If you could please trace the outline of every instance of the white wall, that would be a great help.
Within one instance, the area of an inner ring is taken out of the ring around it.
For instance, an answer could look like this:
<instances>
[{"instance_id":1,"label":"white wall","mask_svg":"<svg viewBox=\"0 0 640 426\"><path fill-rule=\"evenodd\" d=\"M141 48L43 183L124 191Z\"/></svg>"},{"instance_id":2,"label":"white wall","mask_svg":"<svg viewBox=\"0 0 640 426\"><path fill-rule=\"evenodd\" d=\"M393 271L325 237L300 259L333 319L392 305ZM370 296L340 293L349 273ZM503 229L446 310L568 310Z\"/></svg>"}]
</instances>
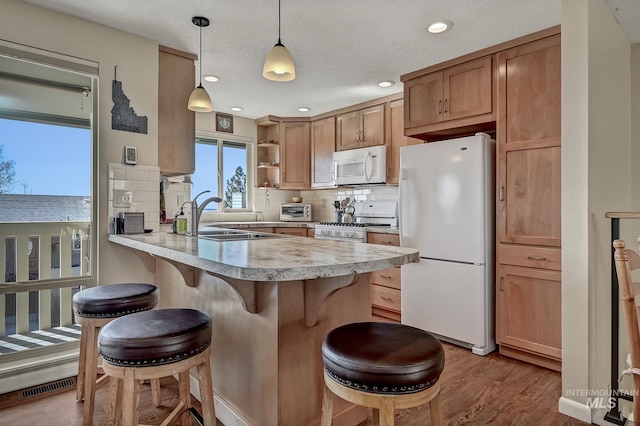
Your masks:
<instances>
[{"instance_id":1,"label":"white wall","mask_svg":"<svg viewBox=\"0 0 640 426\"><path fill-rule=\"evenodd\" d=\"M563 397L560 402L560 411L588 422L593 418L586 404L590 392L609 389L610 268L611 245L610 238L610 221L604 217L606 211L626 211L630 209L630 105L630 46L605 3L600 0L562 0L562 246L563 371Z\"/></svg>"}]
</instances>

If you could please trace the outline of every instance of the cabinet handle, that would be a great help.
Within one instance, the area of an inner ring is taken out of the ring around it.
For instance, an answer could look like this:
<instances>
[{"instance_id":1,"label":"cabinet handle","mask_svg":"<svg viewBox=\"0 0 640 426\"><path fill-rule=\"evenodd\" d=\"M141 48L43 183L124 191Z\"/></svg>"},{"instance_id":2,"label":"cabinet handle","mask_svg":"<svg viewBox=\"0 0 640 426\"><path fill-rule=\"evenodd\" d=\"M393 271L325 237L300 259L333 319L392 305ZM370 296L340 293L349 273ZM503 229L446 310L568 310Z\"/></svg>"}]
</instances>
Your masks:
<instances>
[{"instance_id":1,"label":"cabinet handle","mask_svg":"<svg viewBox=\"0 0 640 426\"><path fill-rule=\"evenodd\" d=\"M542 261L546 260L546 257L542 256L529 256L531 255L527 256L527 259L531 260Z\"/></svg>"},{"instance_id":2,"label":"cabinet handle","mask_svg":"<svg viewBox=\"0 0 640 426\"><path fill-rule=\"evenodd\" d=\"M504 276L501 276L500 279L500 291L504 291Z\"/></svg>"},{"instance_id":3,"label":"cabinet handle","mask_svg":"<svg viewBox=\"0 0 640 426\"><path fill-rule=\"evenodd\" d=\"M499 188L499 199L500 201L504 201L504 186L501 185Z\"/></svg>"},{"instance_id":4,"label":"cabinet handle","mask_svg":"<svg viewBox=\"0 0 640 426\"><path fill-rule=\"evenodd\" d=\"M444 112L447 113L448 111L448 99L445 99L444 104Z\"/></svg>"},{"instance_id":5,"label":"cabinet handle","mask_svg":"<svg viewBox=\"0 0 640 426\"><path fill-rule=\"evenodd\" d=\"M354 139L356 143L359 142L359 133L361 132L357 131L356 130Z\"/></svg>"},{"instance_id":6,"label":"cabinet handle","mask_svg":"<svg viewBox=\"0 0 640 426\"><path fill-rule=\"evenodd\" d=\"M393 299L390 297L380 296L381 299L388 302L393 302Z\"/></svg>"},{"instance_id":7,"label":"cabinet handle","mask_svg":"<svg viewBox=\"0 0 640 426\"><path fill-rule=\"evenodd\" d=\"M438 114L441 114L442 112L442 100L439 100L438 103Z\"/></svg>"},{"instance_id":8,"label":"cabinet handle","mask_svg":"<svg viewBox=\"0 0 640 426\"><path fill-rule=\"evenodd\" d=\"M391 279L392 277L388 275L382 275L381 273L380 277L387 279Z\"/></svg>"}]
</instances>

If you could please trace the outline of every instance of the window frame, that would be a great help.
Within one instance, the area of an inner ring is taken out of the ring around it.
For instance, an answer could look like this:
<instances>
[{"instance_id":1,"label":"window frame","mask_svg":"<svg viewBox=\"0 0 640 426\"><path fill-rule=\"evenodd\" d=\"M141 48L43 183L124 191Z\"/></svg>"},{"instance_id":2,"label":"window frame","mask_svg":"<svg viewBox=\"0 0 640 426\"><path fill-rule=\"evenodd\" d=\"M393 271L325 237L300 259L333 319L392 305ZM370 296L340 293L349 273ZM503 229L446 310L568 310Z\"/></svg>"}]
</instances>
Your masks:
<instances>
[{"instance_id":1,"label":"window frame","mask_svg":"<svg viewBox=\"0 0 640 426\"><path fill-rule=\"evenodd\" d=\"M246 188L247 208L227 208L224 202L220 203L220 209L214 212L210 212L207 214L230 213L245 213L254 211L253 195L255 174L255 142L252 138L233 135L233 136L217 132L200 131L196 130L195 143L200 143L200 139L215 141L218 151L217 179L218 183L217 194L207 194L207 196L219 196L224 200L225 196L224 191L224 180L222 176L223 166L223 152L224 142L228 142L242 144L246 146L247 160L247 170L245 171L247 178ZM192 196L196 195L192 193Z\"/></svg>"}]
</instances>

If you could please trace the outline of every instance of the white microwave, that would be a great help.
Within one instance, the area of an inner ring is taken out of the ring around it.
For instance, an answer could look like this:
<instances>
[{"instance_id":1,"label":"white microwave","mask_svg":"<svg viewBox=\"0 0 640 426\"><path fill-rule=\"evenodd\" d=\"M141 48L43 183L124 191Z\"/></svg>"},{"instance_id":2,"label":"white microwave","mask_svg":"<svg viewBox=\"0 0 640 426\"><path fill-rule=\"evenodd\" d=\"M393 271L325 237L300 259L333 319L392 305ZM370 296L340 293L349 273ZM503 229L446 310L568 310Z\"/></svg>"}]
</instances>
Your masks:
<instances>
[{"instance_id":1,"label":"white microwave","mask_svg":"<svg viewBox=\"0 0 640 426\"><path fill-rule=\"evenodd\" d=\"M372 146L374 147L361 148L335 152L333 155L333 177L335 185L373 184L386 183L386 146Z\"/></svg>"},{"instance_id":2,"label":"white microwave","mask_svg":"<svg viewBox=\"0 0 640 426\"><path fill-rule=\"evenodd\" d=\"M312 221L312 205L309 203L282 203L280 210L280 221L284 222L295 221L308 222Z\"/></svg>"}]
</instances>

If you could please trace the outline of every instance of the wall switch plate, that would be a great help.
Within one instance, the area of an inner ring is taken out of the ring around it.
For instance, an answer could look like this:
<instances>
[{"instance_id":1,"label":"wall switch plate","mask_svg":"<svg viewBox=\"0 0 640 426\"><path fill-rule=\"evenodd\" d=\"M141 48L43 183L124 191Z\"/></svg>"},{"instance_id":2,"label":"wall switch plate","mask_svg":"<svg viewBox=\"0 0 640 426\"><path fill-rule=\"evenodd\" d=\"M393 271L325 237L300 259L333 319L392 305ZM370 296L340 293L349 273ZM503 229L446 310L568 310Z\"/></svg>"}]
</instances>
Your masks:
<instances>
[{"instance_id":1,"label":"wall switch plate","mask_svg":"<svg viewBox=\"0 0 640 426\"><path fill-rule=\"evenodd\" d=\"M113 207L131 207L132 201L133 203L132 196L132 191L120 190L114 190L113 199Z\"/></svg>"}]
</instances>

